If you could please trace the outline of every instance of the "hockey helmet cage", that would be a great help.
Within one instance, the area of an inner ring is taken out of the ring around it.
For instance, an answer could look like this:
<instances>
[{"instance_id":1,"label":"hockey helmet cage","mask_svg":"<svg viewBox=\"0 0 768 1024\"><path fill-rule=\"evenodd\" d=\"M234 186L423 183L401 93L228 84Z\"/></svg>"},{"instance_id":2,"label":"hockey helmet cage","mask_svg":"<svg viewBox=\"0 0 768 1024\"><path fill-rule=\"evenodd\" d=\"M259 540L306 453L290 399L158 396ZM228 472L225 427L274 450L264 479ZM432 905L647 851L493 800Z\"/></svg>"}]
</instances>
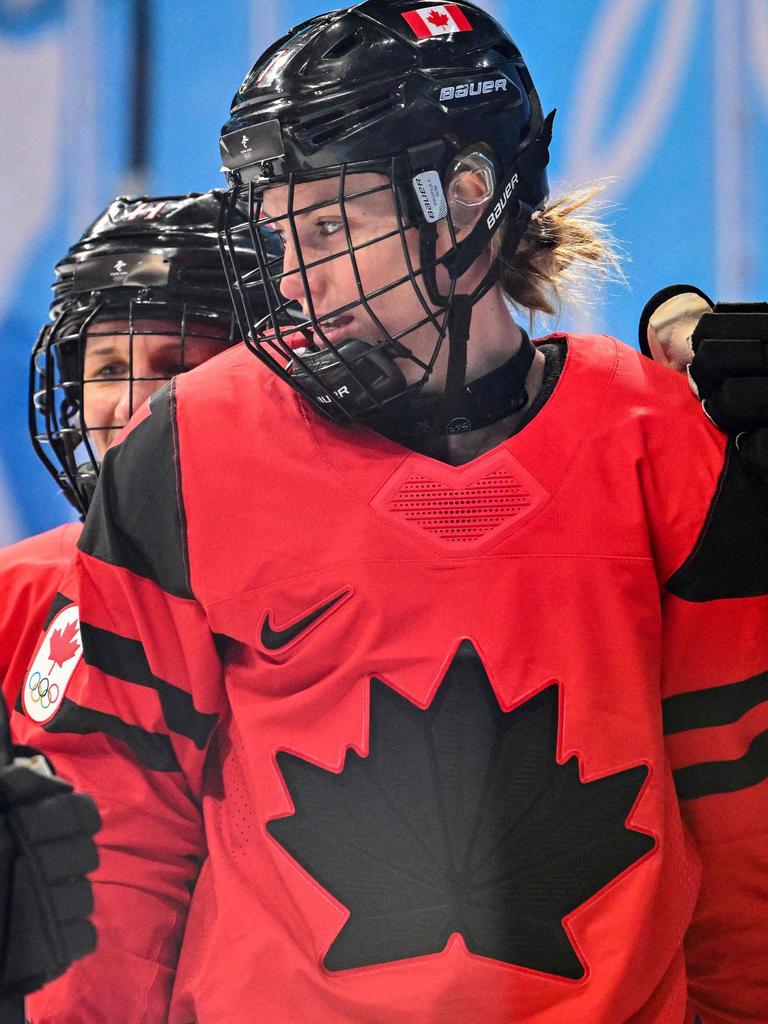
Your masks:
<instances>
[{"instance_id":1,"label":"hockey helmet cage","mask_svg":"<svg viewBox=\"0 0 768 1024\"><path fill-rule=\"evenodd\" d=\"M33 348L30 367L29 426L34 450L73 506L84 516L88 509L99 470L99 457L94 445L94 427L85 422L83 402L85 348L87 340L101 333L126 335L131 356L128 379L131 413L133 404L132 356L135 336L152 332L178 337L181 370L189 336L213 338L225 347L241 339L221 258L219 232L225 193L215 190L204 194L114 199L56 265L49 324L43 327ZM263 290L255 283L248 288L248 298L256 310L263 306Z\"/></svg>"}]
</instances>

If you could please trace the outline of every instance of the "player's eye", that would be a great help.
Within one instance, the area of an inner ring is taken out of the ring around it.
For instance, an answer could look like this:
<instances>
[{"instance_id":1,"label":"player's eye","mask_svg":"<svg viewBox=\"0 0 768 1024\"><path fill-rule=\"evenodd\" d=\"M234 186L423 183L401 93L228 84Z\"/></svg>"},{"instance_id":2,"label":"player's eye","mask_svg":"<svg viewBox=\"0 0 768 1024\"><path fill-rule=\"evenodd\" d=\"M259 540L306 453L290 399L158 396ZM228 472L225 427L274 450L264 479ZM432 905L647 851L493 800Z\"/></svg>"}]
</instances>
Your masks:
<instances>
[{"instance_id":1,"label":"player's eye","mask_svg":"<svg viewBox=\"0 0 768 1024\"><path fill-rule=\"evenodd\" d=\"M129 373L129 368L127 364L123 362L112 361L95 367L91 372L86 374L87 379L115 380L128 378Z\"/></svg>"},{"instance_id":2,"label":"player's eye","mask_svg":"<svg viewBox=\"0 0 768 1024\"><path fill-rule=\"evenodd\" d=\"M329 236L334 234L340 230L343 226L343 221L340 219L325 219L320 221L318 225L322 234Z\"/></svg>"},{"instance_id":3,"label":"player's eye","mask_svg":"<svg viewBox=\"0 0 768 1024\"><path fill-rule=\"evenodd\" d=\"M280 227L273 223L265 225L266 230L277 236L284 247L286 240L286 232L284 228Z\"/></svg>"}]
</instances>

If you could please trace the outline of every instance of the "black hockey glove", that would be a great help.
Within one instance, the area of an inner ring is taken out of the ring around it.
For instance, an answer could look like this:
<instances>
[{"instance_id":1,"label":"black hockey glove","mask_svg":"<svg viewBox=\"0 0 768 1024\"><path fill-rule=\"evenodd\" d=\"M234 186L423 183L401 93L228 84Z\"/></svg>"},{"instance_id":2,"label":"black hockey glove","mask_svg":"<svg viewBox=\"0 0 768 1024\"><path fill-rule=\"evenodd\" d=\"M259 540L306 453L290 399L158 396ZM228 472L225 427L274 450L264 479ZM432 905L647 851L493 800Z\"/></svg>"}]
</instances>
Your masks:
<instances>
[{"instance_id":1,"label":"black hockey glove","mask_svg":"<svg viewBox=\"0 0 768 1024\"><path fill-rule=\"evenodd\" d=\"M737 446L745 461L763 471L768 471L768 303L718 303L699 320L691 337L693 352L689 373L707 414L721 430L736 437Z\"/></svg>"},{"instance_id":2,"label":"black hockey glove","mask_svg":"<svg viewBox=\"0 0 768 1024\"><path fill-rule=\"evenodd\" d=\"M83 794L73 793L71 784L40 772L43 756L28 748L14 748L15 761L0 768L0 848L1 896L2 956L0 963L0 998L32 992L65 971L71 962L95 950L96 932L88 918L93 908L92 888L85 875L97 866L98 856L92 837L101 824L94 802Z\"/></svg>"}]
</instances>

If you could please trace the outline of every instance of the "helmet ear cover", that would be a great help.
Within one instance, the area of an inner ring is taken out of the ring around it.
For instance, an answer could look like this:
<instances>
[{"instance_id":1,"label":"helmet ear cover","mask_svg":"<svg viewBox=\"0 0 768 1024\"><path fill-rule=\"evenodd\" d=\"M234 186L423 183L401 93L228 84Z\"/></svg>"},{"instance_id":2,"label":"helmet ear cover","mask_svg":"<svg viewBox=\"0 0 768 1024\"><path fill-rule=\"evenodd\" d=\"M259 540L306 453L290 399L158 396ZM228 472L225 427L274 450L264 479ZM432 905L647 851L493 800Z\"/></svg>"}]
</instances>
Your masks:
<instances>
[{"instance_id":1,"label":"helmet ear cover","mask_svg":"<svg viewBox=\"0 0 768 1024\"><path fill-rule=\"evenodd\" d=\"M534 209L524 198L517 195L520 183L541 172L549 162L549 149L555 110L545 118L537 135L527 143L518 158L501 178L485 204L483 215L478 217L465 238L459 241L453 233L452 218L448 218L454 244L452 253L446 257L445 263L453 282L462 277L488 247L493 236L502 225L506 225L502 251L511 253L516 250L531 218ZM473 306L497 281L500 267L497 260L486 276L470 295ZM435 266L434 249L437 231L427 231L428 238L423 241L422 259L427 266ZM447 297L440 295L435 282L434 293L429 296L435 304L445 305Z\"/></svg>"}]
</instances>

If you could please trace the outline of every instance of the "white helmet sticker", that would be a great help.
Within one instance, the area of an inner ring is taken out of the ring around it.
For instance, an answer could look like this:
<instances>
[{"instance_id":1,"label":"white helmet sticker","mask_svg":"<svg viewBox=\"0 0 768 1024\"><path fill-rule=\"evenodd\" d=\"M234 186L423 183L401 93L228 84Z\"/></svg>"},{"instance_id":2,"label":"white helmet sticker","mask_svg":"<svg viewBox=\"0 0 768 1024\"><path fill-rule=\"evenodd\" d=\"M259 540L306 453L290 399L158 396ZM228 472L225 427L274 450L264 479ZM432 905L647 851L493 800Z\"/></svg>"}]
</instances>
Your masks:
<instances>
[{"instance_id":1,"label":"white helmet sticker","mask_svg":"<svg viewBox=\"0 0 768 1024\"><path fill-rule=\"evenodd\" d=\"M22 705L25 714L34 721L43 724L52 718L60 706L70 680L82 656L82 645L79 620L79 610L77 605L72 604L60 611L51 622L37 651L25 679L22 695Z\"/></svg>"},{"instance_id":2,"label":"white helmet sticker","mask_svg":"<svg viewBox=\"0 0 768 1024\"><path fill-rule=\"evenodd\" d=\"M446 217L447 213L447 203L438 172L434 170L418 173L412 180L413 186L426 220L431 223L438 221Z\"/></svg>"}]
</instances>

